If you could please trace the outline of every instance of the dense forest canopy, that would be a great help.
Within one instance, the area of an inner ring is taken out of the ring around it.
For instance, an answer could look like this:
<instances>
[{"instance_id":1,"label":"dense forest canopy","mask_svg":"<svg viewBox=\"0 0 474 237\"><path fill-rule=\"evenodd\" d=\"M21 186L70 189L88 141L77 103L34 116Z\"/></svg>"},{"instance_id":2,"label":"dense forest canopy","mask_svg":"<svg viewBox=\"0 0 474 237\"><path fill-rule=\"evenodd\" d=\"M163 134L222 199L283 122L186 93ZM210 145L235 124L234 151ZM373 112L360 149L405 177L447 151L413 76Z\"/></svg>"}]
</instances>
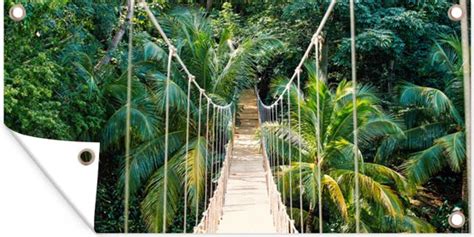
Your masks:
<instances>
[{"instance_id":1,"label":"dense forest canopy","mask_svg":"<svg viewBox=\"0 0 474 237\"><path fill-rule=\"evenodd\" d=\"M302 78L302 93L308 98L303 107L303 115L308 117L304 137L305 164L298 164L281 172L280 186L289 184L288 178L302 165L309 178L313 173L315 153L311 114L314 110L312 99L318 92L329 109L323 112L328 119L323 126L324 145L323 153L331 158L324 165L323 183L329 188L324 194L324 232L354 232L354 225L350 183L356 178L363 179L362 194L364 232L459 232L448 225L446 216L455 208L466 210L465 127L464 119L461 45L459 23L450 20L446 14L453 1L393 0L382 1L369 0L356 2L356 38L359 106L362 138L360 150L365 164L363 174L353 174L341 163L350 156L352 121L344 120L343 115L351 114L353 109L343 98L351 84L349 1L339 1L320 38L320 74L316 75L314 66L307 62ZM5 124L18 132L41 137L65 140L100 141L102 145L96 212L96 231L101 232L123 232L123 170L127 61L127 25L129 1L107 0L22 1L29 15L20 23L10 20L5 12ZM311 39L330 2L324 0L222 1L218 0L178 1L155 0L148 3L199 84L217 101L223 104L238 101L239 91L257 86L264 100L271 102L288 81ZM131 203L130 232L161 232L161 208L150 208L161 199L164 130L163 126L165 82L168 47L138 5L134 17L134 55L132 117ZM173 65L171 92L170 156L176 168L186 159L203 162L201 158L209 147L202 133L193 126L190 151L193 157L185 157L185 120L187 77L177 65ZM168 232L182 232L182 190L169 195ZM305 212L306 232L318 232L315 197L307 193L308 208ZM179 190L183 182L190 182L189 193L202 188L203 179L184 180L178 168L170 173L171 183ZM315 79L325 82L319 88L314 85ZM194 222L190 219L186 228L191 232ZM192 197L192 202L204 199L202 195ZM207 164L193 166L201 172ZM308 181L306 191L317 185ZM5 10L16 2L7 0ZM193 114L197 114L197 105L193 104ZM286 132L275 126L274 131ZM200 95L195 92L193 102Z\"/></svg>"}]
</instances>

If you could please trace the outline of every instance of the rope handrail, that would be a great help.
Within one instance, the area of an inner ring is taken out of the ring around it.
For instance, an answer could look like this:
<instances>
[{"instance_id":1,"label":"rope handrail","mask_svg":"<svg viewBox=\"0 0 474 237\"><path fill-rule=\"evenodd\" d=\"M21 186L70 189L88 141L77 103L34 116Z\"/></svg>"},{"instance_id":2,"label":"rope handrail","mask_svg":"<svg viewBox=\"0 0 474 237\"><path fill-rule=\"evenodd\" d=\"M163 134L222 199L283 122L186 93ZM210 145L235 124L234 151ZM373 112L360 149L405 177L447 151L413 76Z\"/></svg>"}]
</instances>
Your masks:
<instances>
[{"instance_id":1,"label":"rope handrail","mask_svg":"<svg viewBox=\"0 0 474 237\"><path fill-rule=\"evenodd\" d=\"M262 101L262 105L263 107L268 109L273 107L277 105L279 101L284 99L283 97L285 93L289 90L291 85L299 72L301 72L303 64L308 58L312 48L317 45L318 38L328 19L333 10L337 0L332 0L315 33L312 38L312 39L305 52L299 63L295 69L295 71L289 81L286 85L285 88L278 97L273 103L269 105L265 105L259 96L258 92L257 94L258 100Z\"/></svg>"}]
</instances>

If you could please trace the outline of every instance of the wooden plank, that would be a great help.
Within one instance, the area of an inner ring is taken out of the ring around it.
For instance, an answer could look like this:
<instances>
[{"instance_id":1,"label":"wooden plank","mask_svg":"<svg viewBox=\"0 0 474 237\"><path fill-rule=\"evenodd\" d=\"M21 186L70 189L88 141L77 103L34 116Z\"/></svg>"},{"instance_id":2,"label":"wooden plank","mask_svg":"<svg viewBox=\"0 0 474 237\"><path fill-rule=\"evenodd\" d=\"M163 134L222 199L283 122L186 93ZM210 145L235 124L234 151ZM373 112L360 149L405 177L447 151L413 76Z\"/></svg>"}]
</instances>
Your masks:
<instances>
[{"instance_id":1,"label":"wooden plank","mask_svg":"<svg viewBox=\"0 0 474 237\"><path fill-rule=\"evenodd\" d=\"M225 202L223 210L223 216L220 222L217 233L277 233L275 226L273 224L273 217L270 211L270 206L265 179L265 172L263 166L262 155L259 150L260 145L255 136L256 129L258 126L258 121L255 116L248 116L253 118L245 118L247 115L257 115L256 101L256 97L252 89L243 92L239 106L243 108L242 115L243 113L245 121L236 130L236 137L230 169L230 176L227 185L227 192L225 196Z\"/></svg>"}]
</instances>

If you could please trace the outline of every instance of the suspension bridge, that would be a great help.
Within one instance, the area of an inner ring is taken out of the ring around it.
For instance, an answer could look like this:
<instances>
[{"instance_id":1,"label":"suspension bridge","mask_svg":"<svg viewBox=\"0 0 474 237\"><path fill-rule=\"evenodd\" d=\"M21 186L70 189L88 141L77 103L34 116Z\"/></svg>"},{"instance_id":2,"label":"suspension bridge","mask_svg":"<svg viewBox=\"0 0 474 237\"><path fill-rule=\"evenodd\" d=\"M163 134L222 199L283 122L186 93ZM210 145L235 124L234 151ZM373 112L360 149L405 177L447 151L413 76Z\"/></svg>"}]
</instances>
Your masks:
<instances>
[{"instance_id":1,"label":"suspension bridge","mask_svg":"<svg viewBox=\"0 0 474 237\"><path fill-rule=\"evenodd\" d=\"M300 167L298 185L293 185L290 174L290 186L279 185L278 171L291 167L292 154L284 154L282 147L299 146L296 156L301 163L301 142L281 142L281 135L272 128L272 124L279 124L296 130L301 135L300 101L304 99L300 93L294 93L303 89L299 83L304 63L311 59L319 69L319 36L337 1L332 0L319 26L288 84L270 105L266 105L258 95L258 91L251 89L240 92L240 101L238 105L231 103L224 105L215 102L212 97L196 82L195 77L180 57L177 49L164 32L156 18L145 1L141 0L139 4L146 14L169 48L166 84L166 92L172 79L171 71L172 63L176 62L188 78L187 94L186 133L186 157L188 157L191 129L195 129L206 138L207 146L205 158L206 167L203 174L188 174L189 163L185 160L183 229L185 233L188 225L188 216L195 218L193 233L304 233L302 172ZM169 109L170 99L167 92L164 100L166 108L165 121L164 193L168 192L167 180L168 158ZM132 68L132 47L133 23L130 22L128 88L127 105L127 127L130 127L130 115ZM354 3L350 0L352 79L354 91L357 86L355 68ZM205 176L203 193L188 193L188 179L190 175L201 175ZM318 198L319 230L322 234L323 213L321 194L322 190L320 165L318 165ZM356 232L359 232L358 182L355 178L355 218ZM162 232L167 232L167 195L163 195ZM125 185L125 232L128 232L128 201L129 189L127 179ZM126 142L126 158L125 173L129 174L129 129L127 129ZM357 114L354 108L354 149L357 150ZM358 172L357 152L354 152L354 171ZM200 204L200 198L194 198L197 203L190 203L193 196L203 196L204 204ZM197 104L197 114L191 111L191 103ZM315 136L319 137L320 124L316 124L317 130ZM321 159L319 150L316 164L320 164ZM193 95L198 95L198 101L192 101ZM316 113L319 117L319 97ZM309 58L314 49L314 59ZM356 103L355 93L353 93L353 103ZM298 213L294 213L293 208L298 208ZM190 126L193 121L197 128ZM320 150L321 141L317 138ZM292 103L298 108L291 108ZM205 210L199 210L202 205ZM285 193L291 194L285 197Z\"/></svg>"},{"instance_id":2,"label":"suspension bridge","mask_svg":"<svg viewBox=\"0 0 474 237\"><path fill-rule=\"evenodd\" d=\"M260 144L255 136L259 124L258 119L257 101L254 91L248 90L242 93L239 105L242 109L239 117L240 125L236 129L235 140L233 149L233 153L230 164L230 171L229 176L223 209L222 219L218 225L217 233L276 233L277 230L272 221L272 213L269 212L270 208L270 202L279 200L270 200L267 190L270 183L267 182L267 175L268 169L261 153Z\"/></svg>"}]
</instances>

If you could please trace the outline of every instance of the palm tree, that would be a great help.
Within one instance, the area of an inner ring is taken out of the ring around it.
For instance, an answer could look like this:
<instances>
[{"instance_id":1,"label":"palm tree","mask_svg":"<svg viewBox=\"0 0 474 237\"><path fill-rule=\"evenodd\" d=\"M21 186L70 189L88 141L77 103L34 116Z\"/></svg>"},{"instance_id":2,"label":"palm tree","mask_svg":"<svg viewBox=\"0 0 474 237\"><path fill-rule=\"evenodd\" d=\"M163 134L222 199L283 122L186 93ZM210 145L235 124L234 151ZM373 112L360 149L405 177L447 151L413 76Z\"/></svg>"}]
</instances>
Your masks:
<instances>
[{"instance_id":1,"label":"palm tree","mask_svg":"<svg viewBox=\"0 0 474 237\"><path fill-rule=\"evenodd\" d=\"M353 164L354 152L352 114L353 109L352 98L352 87L351 82L341 81L334 90L317 77L314 66L306 65L308 80L305 90L300 90L293 84L290 90L291 120L292 127L288 130L288 121L283 119L278 123L266 123L263 135L268 141L269 150L273 151L277 149L275 144L280 144L280 151L272 156L279 155L278 159L282 160L284 164L288 164L288 158L291 149L291 165L277 167L279 187L283 192L288 207L290 194L293 200L298 200L298 194L303 188L305 229L308 233L317 229L316 209L318 202L318 166L321 166L321 176L325 224L327 229L339 228L343 231L354 231L354 205L353 194L354 180L358 179L360 184L361 230L367 232L433 232L431 226L407 211L406 200L413 193L413 188L402 174L386 166L368 161L365 151L371 149L382 139L388 136L405 136L398 123L381 109L380 100L375 94L372 87L364 85L357 88L358 133L360 141L359 152L361 171L355 174ZM273 94L278 95L284 90L287 80L279 79L272 87ZM318 118L320 123L321 161L317 163L317 144L316 129ZM301 137L296 126L298 120L296 110L298 102L298 94L303 98L300 102L301 110ZM316 98L318 92L320 99L320 114L316 114ZM293 208L294 215L297 226L299 226L299 209ZM302 169L303 187L299 187L299 168ZM298 149L301 144L302 162L299 163ZM288 192L291 184L293 193ZM300 206L293 203L293 207Z\"/></svg>"},{"instance_id":2,"label":"palm tree","mask_svg":"<svg viewBox=\"0 0 474 237\"><path fill-rule=\"evenodd\" d=\"M419 185L423 184L447 166L454 172L465 171L466 150L465 141L465 132L463 98L462 60L461 56L461 42L456 35L441 35L439 40L435 42L433 52L431 56L432 62L444 75L441 85L437 88L405 83L400 88L400 97L399 102L403 109L401 113L406 123L405 138L392 139L386 142L391 149L387 149L387 154L392 152L395 148L414 151L405 162L403 166L406 176L414 183ZM463 180L463 194L467 193L467 180Z\"/></svg>"},{"instance_id":3,"label":"palm tree","mask_svg":"<svg viewBox=\"0 0 474 237\"><path fill-rule=\"evenodd\" d=\"M224 149L211 149L211 146L217 146L214 142L214 134L210 134L210 139L205 138L206 114L206 100L199 106L199 92L193 89L191 97L190 146L186 145L187 76L176 62L173 61L169 91L166 91L166 78L167 48L162 40L141 33L143 48L134 54L134 90L138 90L133 96L131 114L132 148L130 166L130 189L132 198L137 198L141 204L141 214L150 232L161 232L163 227L163 209L164 145L165 134L163 129L165 105L163 99L168 92L170 96L170 113L168 189L167 195L166 220L168 226L173 224L184 205L182 197L185 191L183 187L186 181L189 213L193 218L197 205L203 205L205 193L205 171L215 164L206 163L205 156L215 150L216 163L224 157ZM237 100L238 91L253 85L257 72L255 63L259 57L272 57L281 43L270 36L260 35L246 39L234 40L224 33L217 41L213 38L213 33L209 20L202 11L177 8L161 19L164 29L177 47L178 53L188 67L189 71L196 76L196 82L218 103L224 104ZM116 110L106 124L102 139L106 149L118 149L124 137L125 105L124 94L119 93L112 102ZM229 127L224 126L215 130L226 134L224 144L218 144L221 148L231 137ZM220 124L229 124L231 118L229 113ZM185 227L189 232L196 222L188 221L189 225ZM123 188L124 173L122 173L118 188ZM198 130L198 117L201 113L201 131ZM121 87L114 85L111 91L121 91ZM187 180L184 179L186 171L189 175ZM188 171L185 170L186 159L188 164ZM214 111L209 111L211 119ZM210 126L214 126L212 119Z\"/></svg>"}]
</instances>

